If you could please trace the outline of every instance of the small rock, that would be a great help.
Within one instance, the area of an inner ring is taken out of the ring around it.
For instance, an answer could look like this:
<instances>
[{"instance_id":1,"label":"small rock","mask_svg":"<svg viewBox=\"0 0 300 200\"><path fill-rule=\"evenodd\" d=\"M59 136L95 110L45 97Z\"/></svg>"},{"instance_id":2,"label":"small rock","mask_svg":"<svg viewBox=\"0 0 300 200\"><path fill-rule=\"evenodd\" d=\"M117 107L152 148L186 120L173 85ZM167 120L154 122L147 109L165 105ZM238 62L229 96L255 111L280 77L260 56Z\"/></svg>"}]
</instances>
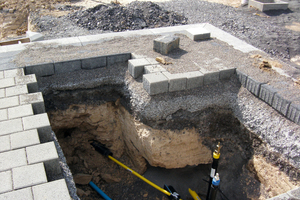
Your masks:
<instances>
[{"instance_id":1,"label":"small rock","mask_svg":"<svg viewBox=\"0 0 300 200\"><path fill-rule=\"evenodd\" d=\"M88 184L91 180L92 179L92 175L86 174L77 174L73 176L74 180L75 183L78 184L84 185Z\"/></svg>"},{"instance_id":2,"label":"small rock","mask_svg":"<svg viewBox=\"0 0 300 200\"><path fill-rule=\"evenodd\" d=\"M143 197L146 198L148 196L148 192L147 191L144 195L143 193Z\"/></svg>"},{"instance_id":3,"label":"small rock","mask_svg":"<svg viewBox=\"0 0 300 200\"><path fill-rule=\"evenodd\" d=\"M81 197L84 196L88 196L90 192L88 193L84 192L82 189L78 188L77 189L77 195Z\"/></svg>"},{"instance_id":4,"label":"small rock","mask_svg":"<svg viewBox=\"0 0 300 200\"><path fill-rule=\"evenodd\" d=\"M102 174L101 177L105 182L109 183L120 182L121 180L121 178L115 177L111 176L113 175L107 174Z\"/></svg>"}]
</instances>

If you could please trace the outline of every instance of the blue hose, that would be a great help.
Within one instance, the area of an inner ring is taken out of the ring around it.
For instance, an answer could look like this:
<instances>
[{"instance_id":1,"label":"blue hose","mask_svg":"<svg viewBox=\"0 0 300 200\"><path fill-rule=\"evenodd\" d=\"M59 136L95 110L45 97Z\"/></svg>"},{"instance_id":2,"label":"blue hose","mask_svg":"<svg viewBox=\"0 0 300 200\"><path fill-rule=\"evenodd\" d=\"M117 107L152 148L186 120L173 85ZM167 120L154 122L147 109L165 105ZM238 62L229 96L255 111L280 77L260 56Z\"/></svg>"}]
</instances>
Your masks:
<instances>
[{"instance_id":1,"label":"blue hose","mask_svg":"<svg viewBox=\"0 0 300 200\"><path fill-rule=\"evenodd\" d=\"M113 200L109 197L99 188L91 181L90 180L89 184L92 188L96 190L105 200Z\"/></svg>"}]
</instances>

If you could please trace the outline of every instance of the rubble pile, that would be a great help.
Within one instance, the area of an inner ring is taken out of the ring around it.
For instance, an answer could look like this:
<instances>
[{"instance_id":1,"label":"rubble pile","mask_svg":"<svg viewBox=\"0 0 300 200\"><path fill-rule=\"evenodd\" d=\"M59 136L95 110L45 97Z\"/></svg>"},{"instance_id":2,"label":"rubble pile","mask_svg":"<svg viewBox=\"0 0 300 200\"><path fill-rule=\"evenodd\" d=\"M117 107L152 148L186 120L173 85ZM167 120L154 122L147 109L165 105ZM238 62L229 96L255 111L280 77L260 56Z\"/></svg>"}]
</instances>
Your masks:
<instances>
[{"instance_id":1,"label":"rubble pile","mask_svg":"<svg viewBox=\"0 0 300 200\"><path fill-rule=\"evenodd\" d=\"M98 30L119 32L129 30L135 30L147 28L152 28L170 26L178 25L187 24L187 18L174 12L167 11L160 8L160 6L154 3L150 2L141 2L135 1L125 6L113 3L105 5L101 4L95 7L77 12L67 15L73 21L80 27L86 28L90 30L98 29Z\"/></svg>"}]
</instances>

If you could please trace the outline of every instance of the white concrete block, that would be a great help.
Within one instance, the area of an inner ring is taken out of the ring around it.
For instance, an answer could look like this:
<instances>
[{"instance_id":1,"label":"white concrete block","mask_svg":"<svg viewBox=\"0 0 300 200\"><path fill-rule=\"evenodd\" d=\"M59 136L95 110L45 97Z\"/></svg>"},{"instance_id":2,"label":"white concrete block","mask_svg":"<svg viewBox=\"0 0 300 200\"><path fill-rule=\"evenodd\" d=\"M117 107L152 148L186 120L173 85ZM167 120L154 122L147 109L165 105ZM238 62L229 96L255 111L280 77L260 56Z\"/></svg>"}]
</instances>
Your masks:
<instances>
[{"instance_id":1,"label":"white concrete block","mask_svg":"<svg viewBox=\"0 0 300 200\"><path fill-rule=\"evenodd\" d=\"M147 65L149 66L145 66L144 69L144 73L147 74L159 72L167 72L167 70L160 65Z\"/></svg>"},{"instance_id":2,"label":"white concrete block","mask_svg":"<svg viewBox=\"0 0 300 200\"><path fill-rule=\"evenodd\" d=\"M26 187L32 186L47 182L47 179L45 171L44 164L42 163L37 163L39 164L30 165L14 168L12 169L13 185L14 189L20 189Z\"/></svg>"},{"instance_id":3,"label":"white concrete block","mask_svg":"<svg viewBox=\"0 0 300 200\"><path fill-rule=\"evenodd\" d=\"M0 112L0 121L7 120L8 119L7 110L8 109L1 109Z\"/></svg>"},{"instance_id":4,"label":"white concrete block","mask_svg":"<svg viewBox=\"0 0 300 200\"><path fill-rule=\"evenodd\" d=\"M27 161L26 156L25 149L20 149L16 150L0 153L0 171L3 171L16 167L27 165Z\"/></svg>"},{"instance_id":5,"label":"white concrete block","mask_svg":"<svg viewBox=\"0 0 300 200\"><path fill-rule=\"evenodd\" d=\"M187 29L186 32L186 36L190 38L190 39L195 41L199 40L203 40L211 38L210 37L210 32L204 28L193 28L191 29Z\"/></svg>"},{"instance_id":6,"label":"white concrete block","mask_svg":"<svg viewBox=\"0 0 300 200\"><path fill-rule=\"evenodd\" d=\"M33 200L33 196L32 193L31 188L25 188L23 189L14 191L2 194L0 194L0 200Z\"/></svg>"},{"instance_id":7,"label":"white concrete block","mask_svg":"<svg viewBox=\"0 0 300 200\"><path fill-rule=\"evenodd\" d=\"M10 169L9 171L0 172L0 178L1 182L0 187L0 194L3 193L11 191L13 189L12 184L12 177ZM1 195L0 198L1 200Z\"/></svg>"},{"instance_id":8,"label":"white concrete block","mask_svg":"<svg viewBox=\"0 0 300 200\"><path fill-rule=\"evenodd\" d=\"M37 129L33 129L33 130L26 131L15 133L10 135L11 148L14 149L20 148L33 145L39 144L40 142L38 134Z\"/></svg>"},{"instance_id":9,"label":"white concrete block","mask_svg":"<svg viewBox=\"0 0 300 200\"><path fill-rule=\"evenodd\" d=\"M29 93L28 92L28 90L26 85L16 85L18 86L10 87L5 89L6 93L6 97L15 96L21 94Z\"/></svg>"},{"instance_id":10,"label":"white concrete block","mask_svg":"<svg viewBox=\"0 0 300 200\"><path fill-rule=\"evenodd\" d=\"M3 79L4 77L4 71L0 71L0 79Z\"/></svg>"},{"instance_id":11,"label":"white concrete block","mask_svg":"<svg viewBox=\"0 0 300 200\"><path fill-rule=\"evenodd\" d=\"M21 106L22 104L26 104L44 102L43 99L42 93L40 92L37 93L25 94L20 95L20 102Z\"/></svg>"},{"instance_id":12,"label":"white concrete block","mask_svg":"<svg viewBox=\"0 0 300 200\"><path fill-rule=\"evenodd\" d=\"M17 68L19 69L5 70L4 73L4 77L7 78L12 78L18 76L23 76L25 75L24 72L23 68Z\"/></svg>"},{"instance_id":13,"label":"white concrete block","mask_svg":"<svg viewBox=\"0 0 300 200\"><path fill-rule=\"evenodd\" d=\"M19 76L15 77L15 80L17 85L28 84L37 82L35 74L31 74L29 75L23 76Z\"/></svg>"},{"instance_id":14,"label":"white concrete block","mask_svg":"<svg viewBox=\"0 0 300 200\"><path fill-rule=\"evenodd\" d=\"M31 104L25 104L27 105L23 105L15 107L10 108L6 109L8 110L8 118L11 119L23 117L32 115L34 114L33 111Z\"/></svg>"},{"instance_id":15,"label":"white concrete block","mask_svg":"<svg viewBox=\"0 0 300 200\"><path fill-rule=\"evenodd\" d=\"M54 142L53 141L51 142L45 143L32 146L28 147L26 147L26 151L27 155L28 164L30 164L47 161L50 160L58 159L58 156Z\"/></svg>"},{"instance_id":16,"label":"white concrete block","mask_svg":"<svg viewBox=\"0 0 300 200\"><path fill-rule=\"evenodd\" d=\"M10 139L9 135L5 135L7 136L1 136L0 139L0 152L2 152L7 151L11 149L10 140Z\"/></svg>"},{"instance_id":17,"label":"white concrete block","mask_svg":"<svg viewBox=\"0 0 300 200\"><path fill-rule=\"evenodd\" d=\"M14 78L7 78L3 79L0 79L0 88L4 88L14 86L15 85L15 81Z\"/></svg>"},{"instance_id":18,"label":"white concrete block","mask_svg":"<svg viewBox=\"0 0 300 200\"><path fill-rule=\"evenodd\" d=\"M24 117L22 118L23 122L24 130L37 129L45 127L50 126L50 123L48 118L47 113L42 113L44 114L40 114L31 116Z\"/></svg>"},{"instance_id":19,"label":"white concrete block","mask_svg":"<svg viewBox=\"0 0 300 200\"><path fill-rule=\"evenodd\" d=\"M0 89L0 98L4 98L5 96L5 89L3 88L4 89Z\"/></svg>"},{"instance_id":20,"label":"white concrete block","mask_svg":"<svg viewBox=\"0 0 300 200\"><path fill-rule=\"evenodd\" d=\"M23 131L22 120L20 119L16 119L12 120L4 121L0 122L0 137L1 135L5 135L7 134L16 132Z\"/></svg>"},{"instance_id":21,"label":"white concrete block","mask_svg":"<svg viewBox=\"0 0 300 200\"><path fill-rule=\"evenodd\" d=\"M33 195L35 200L46 200L44 199L51 200L68 200L72 199L70 197L66 183L64 179L59 179L61 180L58 180L50 182L35 186L32 187Z\"/></svg>"},{"instance_id":22,"label":"white concrete block","mask_svg":"<svg viewBox=\"0 0 300 200\"><path fill-rule=\"evenodd\" d=\"M1 98L0 101L0 109L5 108L11 107L19 105L19 97L17 96L13 96L15 97Z\"/></svg>"}]
</instances>

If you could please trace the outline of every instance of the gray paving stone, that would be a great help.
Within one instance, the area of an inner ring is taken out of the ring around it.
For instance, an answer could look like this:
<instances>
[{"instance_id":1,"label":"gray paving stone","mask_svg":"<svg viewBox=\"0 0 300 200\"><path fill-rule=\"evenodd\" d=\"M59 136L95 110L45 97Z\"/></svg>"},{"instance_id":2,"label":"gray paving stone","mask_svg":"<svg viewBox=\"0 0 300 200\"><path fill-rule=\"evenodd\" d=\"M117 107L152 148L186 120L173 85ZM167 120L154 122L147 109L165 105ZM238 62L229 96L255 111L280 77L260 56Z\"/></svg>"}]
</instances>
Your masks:
<instances>
[{"instance_id":1,"label":"gray paving stone","mask_svg":"<svg viewBox=\"0 0 300 200\"><path fill-rule=\"evenodd\" d=\"M29 65L25 67L25 73L28 74L35 74L37 77L50 76L54 74L54 64L53 62L51 63L46 63L34 65Z\"/></svg>"},{"instance_id":2,"label":"gray paving stone","mask_svg":"<svg viewBox=\"0 0 300 200\"><path fill-rule=\"evenodd\" d=\"M236 68L222 68L224 69L219 69L219 79L222 80L231 78L236 72Z\"/></svg>"},{"instance_id":3,"label":"gray paving stone","mask_svg":"<svg viewBox=\"0 0 300 200\"><path fill-rule=\"evenodd\" d=\"M70 61L59 62L55 62L54 64L55 70L55 74L59 74L63 73L72 72L76 71L81 70L81 66L82 66L81 60L68 60Z\"/></svg>"},{"instance_id":4,"label":"gray paving stone","mask_svg":"<svg viewBox=\"0 0 300 200\"><path fill-rule=\"evenodd\" d=\"M18 86L10 87L9 87L5 89L6 93L6 97L15 96L21 94L29 93L28 92L28 90L26 85L16 85Z\"/></svg>"},{"instance_id":5,"label":"gray paving stone","mask_svg":"<svg viewBox=\"0 0 300 200\"><path fill-rule=\"evenodd\" d=\"M160 65L148 65L144 67L144 73L147 74L159 72L167 72L167 70Z\"/></svg>"},{"instance_id":6,"label":"gray paving stone","mask_svg":"<svg viewBox=\"0 0 300 200\"><path fill-rule=\"evenodd\" d=\"M269 200L294 200L296 199L291 199L291 197L286 193L279 195L272 198L267 199Z\"/></svg>"},{"instance_id":7,"label":"gray paving stone","mask_svg":"<svg viewBox=\"0 0 300 200\"><path fill-rule=\"evenodd\" d=\"M47 181L47 179L43 163L38 163L36 164L18 167L12 169L13 187L15 189L19 189L44 183L48 182Z\"/></svg>"},{"instance_id":8,"label":"gray paving stone","mask_svg":"<svg viewBox=\"0 0 300 200\"><path fill-rule=\"evenodd\" d=\"M219 80L219 71L209 71L202 68L200 70L201 74L202 72L204 76L203 79L203 84L206 85L218 82Z\"/></svg>"},{"instance_id":9,"label":"gray paving stone","mask_svg":"<svg viewBox=\"0 0 300 200\"><path fill-rule=\"evenodd\" d=\"M32 106L34 114L36 114L45 113L45 109L43 96L41 92L37 92L39 93L24 94L20 95L20 103L21 105L28 104L32 104Z\"/></svg>"},{"instance_id":10,"label":"gray paving stone","mask_svg":"<svg viewBox=\"0 0 300 200\"><path fill-rule=\"evenodd\" d=\"M13 187L12 186L12 181L11 177L12 177L10 169L9 171L0 172L0 178L1 182L0 187L0 194L3 193L7 192L12 191ZM1 195L0 198L1 200Z\"/></svg>"},{"instance_id":11,"label":"gray paving stone","mask_svg":"<svg viewBox=\"0 0 300 200\"><path fill-rule=\"evenodd\" d=\"M24 70L21 68L17 68L19 69L5 70L4 73L4 77L7 78L12 78L18 76L24 76L25 74L24 75Z\"/></svg>"},{"instance_id":12,"label":"gray paving stone","mask_svg":"<svg viewBox=\"0 0 300 200\"><path fill-rule=\"evenodd\" d=\"M0 79L3 79L4 77L4 71L0 71Z\"/></svg>"},{"instance_id":13,"label":"gray paving stone","mask_svg":"<svg viewBox=\"0 0 300 200\"><path fill-rule=\"evenodd\" d=\"M19 104L19 97L17 96L12 96L14 97L1 98L0 101L0 109L5 108L16 106L20 105Z\"/></svg>"},{"instance_id":14,"label":"gray paving stone","mask_svg":"<svg viewBox=\"0 0 300 200\"><path fill-rule=\"evenodd\" d=\"M300 125L300 105L296 104L295 104L292 102L289 107L287 114L287 118L299 125Z\"/></svg>"},{"instance_id":15,"label":"gray paving stone","mask_svg":"<svg viewBox=\"0 0 300 200\"><path fill-rule=\"evenodd\" d=\"M187 89L191 89L203 86L204 74L199 71L192 71L194 72L189 72L183 73L181 74L187 78Z\"/></svg>"},{"instance_id":16,"label":"gray paving stone","mask_svg":"<svg viewBox=\"0 0 300 200\"><path fill-rule=\"evenodd\" d=\"M15 81L14 78L3 78L5 79L0 79L0 88L3 88L10 87L15 85Z\"/></svg>"},{"instance_id":17,"label":"gray paving stone","mask_svg":"<svg viewBox=\"0 0 300 200\"><path fill-rule=\"evenodd\" d=\"M141 55L139 55L135 53L131 53L131 59L136 59L143 58L147 58L147 56Z\"/></svg>"},{"instance_id":18,"label":"gray paving stone","mask_svg":"<svg viewBox=\"0 0 300 200\"><path fill-rule=\"evenodd\" d=\"M164 36L162 36L154 40L153 46L153 50L161 54L166 55L171 51L174 49L179 48L179 46L180 38L176 36L168 35Z\"/></svg>"},{"instance_id":19,"label":"gray paving stone","mask_svg":"<svg viewBox=\"0 0 300 200\"><path fill-rule=\"evenodd\" d=\"M25 105L21 105L16 107L8 108L8 118L11 119L23 117L32 115L34 114L33 111L31 104L27 104Z\"/></svg>"},{"instance_id":20,"label":"gray paving stone","mask_svg":"<svg viewBox=\"0 0 300 200\"><path fill-rule=\"evenodd\" d=\"M103 67L107 66L106 65L106 56L100 56L98 57L94 57L82 59L82 69L93 69Z\"/></svg>"},{"instance_id":21,"label":"gray paving stone","mask_svg":"<svg viewBox=\"0 0 300 200\"><path fill-rule=\"evenodd\" d=\"M24 147L27 147L33 145L39 144L40 142L37 129L31 129L33 130L24 131L11 134L10 133L10 137L11 149L16 149Z\"/></svg>"},{"instance_id":22,"label":"gray paving stone","mask_svg":"<svg viewBox=\"0 0 300 200\"><path fill-rule=\"evenodd\" d=\"M242 86L246 87L248 75L244 73L237 69L236 68L236 72L239 80L242 85Z\"/></svg>"},{"instance_id":23,"label":"gray paving stone","mask_svg":"<svg viewBox=\"0 0 300 200\"><path fill-rule=\"evenodd\" d=\"M5 96L5 89L3 88L4 89L0 89L0 98L4 98Z\"/></svg>"},{"instance_id":24,"label":"gray paving stone","mask_svg":"<svg viewBox=\"0 0 300 200\"><path fill-rule=\"evenodd\" d=\"M58 199L65 200L71 200L66 183L64 179L59 179L61 180L58 180L42 184L35 186L32 187L33 194L34 198L34 200L44 200L46 197L47 199L48 200L60 200Z\"/></svg>"},{"instance_id":25,"label":"gray paving stone","mask_svg":"<svg viewBox=\"0 0 300 200\"><path fill-rule=\"evenodd\" d=\"M194 28L190 29L187 29L185 33L187 37L189 37L191 40L195 41L199 40L203 40L210 39L210 32L204 28Z\"/></svg>"},{"instance_id":26,"label":"gray paving stone","mask_svg":"<svg viewBox=\"0 0 300 200\"><path fill-rule=\"evenodd\" d=\"M32 188L26 188L18 190L17 190L10 192L2 194L0 194L0 200L33 200L33 195L31 189Z\"/></svg>"},{"instance_id":27,"label":"gray paving stone","mask_svg":"<svg viewBox=\"0 0 300 200\"><path fill-rule=\"evenodd\" d=\"M3 171L4 171L17 167L27 165L27 162L26 155L24 147L23 149L14 150L1 153L0 154L0 172Z\"/></svg>"},{"instance_id":28,"label":"gray paving stone","mask_svg":"<svg viewBox=\"0 0 300 200\"><path fill-rule=\"evenodd\" d=\"M264 83L260 83L262 82L257 81L251 77L249 75L247 79L246 87L248 90L249 91L254 94L254 95L258 97L260 90L260 86Z\"/></svg>"},{"instance_id":29,"label":"gray paving stone","mask_svg":"<svg viewBox=\"0 0 300 200\"><path fill-rule=\"evenodd\" d=\"M172 74L168 72L162 72L162 74L166 76L168 78L169 86L169 92L179 91L184 90L187 88L187 80L186 76L185 76L181 73L176 74Z\"/></svg>"},{"instance_id":30,"label":"gray paving stone","mask_svg":"<svg viewBox=\"0 0 300 200\"><path fill-rule=\"evenodd\" d=\"M150 65L149 61L144 58L139 58L141 59L134 59L128 60L128 68L129 72L134 78L138 78L139 76L143 75L144 70L144 66L149 65Z\"/></svg>"},{"instance_id":31,"label":"gray paving stone","mask_svg":"<svg viewBox=\"0 0 300 200\"><path fill-rule=\"evenodd\" d=\"M0 136L0 152L2 152L6 151L11 150L10 137L9 135L4 135L6 136ZM1 188L1 183L0 186ZM1 177L0 179L1 181Z\"/></svg>"},{"instance_id":32,"label":"gray paving stone","mask_svg":"<svg viewBox=\"0 0 300 200\"><path fill-rule=\"evenodd\" d=\"M122 53L120 54L108 55L107 58L107 62L106 60L107 66L113 65L111 64L126 62L130 59L131 59L131 53Z\"/></svg>"},{"instance_id":33,"label":"gray paving stone","mask_svg":"<svg viewBox=\"0 0 300 200\"><path fill-rule=\"evenodd\" d=\"M1 109L0 112L0 121L3 121L8 119L8 114L6 113L8 113L7 109Z\"/></svg>"},{"instance_id":34,"label":"gray paving stone","mask_svg":"<svg viewBox=\"0 0 300 200\"><path fill-rule=\"evenodd\" d=\"M53 141L51 142L45 143L32 146L28 147L26 147L26 151L27 155L28 164L32 164L46 161L51 160L58 159L58 156L54 142Z\"/></svg>"},{"instance_id":35,"label":"gray paving stone","mask_svg":"<svg viewBox=\"0 0 300 200\"><path fill-rule=\"evenodd\" d=\"M146 91L148 94L152 95L161 94L159 93L164 93L168 92L168 80L163 74L159 72L159 73L144 74L143 77L143 87Z\"/></svg>"},{"instance_id":36,"label":"gray paving stone","mask_svg":"<svg viewBox=\"0 0 300 200\"><path fill-rule=\"evenodd\" d=\"M20 118L19 119L15 119L6 121L1 121L0 124L0 136L3 135L4 135L16 132L21 131L23 130L22 121Z\"/></svg>"},{"instance_id":37,"label":"gray paving stone","mask_svg":"<svg viewBox=\"0 0 300 200\"><path fill-rule=\"evenodd\" d=\"M291 101L286 100L286 99L277 93L274 96L273 102L272 103L272 107L278 111L285 116L287 115L288 110L291 103Z\"/></svg>"},{"instance_id":38,"label":"gray paving stone","mask_svg":"<svg viewBox=\"0 0 300 200\"><path fill-rule=\"evenodd\" d=\"M274 99L274 95L279 91L277 90L271 86L267 84L262 84L260 90L259 94L259 98L263 100L270 105L272 105L273 99Z\"/></svg>"},{"instance_id":39,"label":"gray paving stone","mask_svg":"<svg viewBox=\"0 0 300 200\"><path fill-rule=\"evenodd\" d=\"M156 65L161 64L155 60L157 59L151 58L146 58L147 61L152 65Z\"/></svg>"}]
</instances>

